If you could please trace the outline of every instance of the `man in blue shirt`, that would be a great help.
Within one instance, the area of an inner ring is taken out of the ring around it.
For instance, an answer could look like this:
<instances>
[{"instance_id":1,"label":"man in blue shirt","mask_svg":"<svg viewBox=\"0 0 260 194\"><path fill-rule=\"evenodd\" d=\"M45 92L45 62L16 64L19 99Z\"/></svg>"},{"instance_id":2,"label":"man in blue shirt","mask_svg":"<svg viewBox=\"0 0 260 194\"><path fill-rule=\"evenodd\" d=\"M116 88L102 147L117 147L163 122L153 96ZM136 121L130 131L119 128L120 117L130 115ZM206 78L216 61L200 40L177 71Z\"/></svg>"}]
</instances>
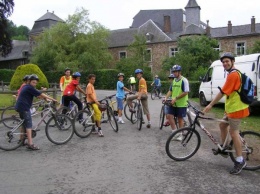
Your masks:
<instances>
[{"instance_id":1,"label":"man in blue shirt","mask_svg":"<svg viewBox=\"0 0 260 194\"><path fill-rule=\"evenodd\" d=\"M38 76L34 74L33 74L29 76L28 80L28 84L25 85L22 89L18 97L15 107L18 113L19 111L20 118L24 120L23 125L24 129L25 129L27 134L28 142L27 148L31 150L39 150L39 147L35 146L32 141L32 121L30 109L32 105L33 99L35 97L43 98L51 100L57 102L57 100L42 93L35 89L36 85L39 80Z\"/></svg>"},{"instance_id":2,"label":"man in blue shirt","mask_svg":"<svg viewBox=\"0 0 260 194\"><path fill-rule=\"evenodd\" d=\"M155 75L155 78L151 85L152 87L154 85L157 92L158 97L160 98L161 90L161 81L158 76L159 75Z\"/></svg>"},{"instance_id":3,"label":"man in blue shirt","mask_svg":"<svg viewBox=\"0 0 260 194\"><path fill-rule=\"evenodd\" d=\"M125 98L125 93L124 91L132 92L130 90L125 87L124 88L123 78L124 80L124 75L123 73L119 73L118 75L117 90L116 97L117 101L118 113L118 123L124 124L125 123L122 118L123 102L124 96Z\"/></svg>"}]
</instances>

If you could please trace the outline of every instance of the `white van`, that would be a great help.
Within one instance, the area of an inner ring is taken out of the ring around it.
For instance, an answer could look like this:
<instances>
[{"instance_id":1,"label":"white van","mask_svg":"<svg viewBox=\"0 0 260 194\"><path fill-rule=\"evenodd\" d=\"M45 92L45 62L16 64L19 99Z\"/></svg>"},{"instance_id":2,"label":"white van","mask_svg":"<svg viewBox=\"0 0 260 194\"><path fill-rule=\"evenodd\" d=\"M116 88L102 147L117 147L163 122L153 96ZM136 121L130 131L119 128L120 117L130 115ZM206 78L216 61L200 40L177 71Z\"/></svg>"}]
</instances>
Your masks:
<instances>
[{"instance_id":1,"label":"white van","mask_svg":"<svg viewBox=\"0 0 260 194\"><path fill-rule=\"evenodd\" d=\"M227 72L224 69L220 60L217 60L212 63L206 74L201 80L201 84L199 90L199 95L200 103L202 106L206 106L209 102L213 100L219 91L218 87L222 87L224 84L227 76ZM255 87L255 101L249 106L260 106L260 53L256 53L258 54L253 54L241 56L239 57L235 57L235 67L241 71L242 73L246 73L246 75L250 77L254 83ZM218 102L224 103L225 101L225 97L224 97Z\"/></svg>"}]
</instances>

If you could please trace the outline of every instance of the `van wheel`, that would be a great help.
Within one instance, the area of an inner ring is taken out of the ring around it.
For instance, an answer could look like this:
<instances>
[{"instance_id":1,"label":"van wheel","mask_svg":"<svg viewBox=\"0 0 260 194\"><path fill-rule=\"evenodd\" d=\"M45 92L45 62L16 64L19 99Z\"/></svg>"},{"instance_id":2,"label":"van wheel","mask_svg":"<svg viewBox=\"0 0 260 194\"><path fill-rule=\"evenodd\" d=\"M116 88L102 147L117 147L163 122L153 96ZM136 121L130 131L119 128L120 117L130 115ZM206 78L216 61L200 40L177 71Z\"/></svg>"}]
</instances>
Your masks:
<instances>
[{"instance_id":1,"label":"van wheel","mask_svg":"<svg viewBox=\"0 0 260 194\"><path fill-rule=\"evenodd\" d=\"M207 106L208 105L208 101L207 103L204 93L200 93L199 98L201 107L202 106Z\"/></svg>"}]
</instances>

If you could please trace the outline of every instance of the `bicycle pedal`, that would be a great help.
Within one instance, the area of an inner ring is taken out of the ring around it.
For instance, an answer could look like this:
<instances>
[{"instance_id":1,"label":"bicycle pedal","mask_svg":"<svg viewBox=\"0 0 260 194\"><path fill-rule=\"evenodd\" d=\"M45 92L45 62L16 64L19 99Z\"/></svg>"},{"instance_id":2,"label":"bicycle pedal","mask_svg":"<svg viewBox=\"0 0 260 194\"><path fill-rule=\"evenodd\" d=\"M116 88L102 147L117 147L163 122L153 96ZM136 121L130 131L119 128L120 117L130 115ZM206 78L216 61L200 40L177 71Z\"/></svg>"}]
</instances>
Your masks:
<instances>
[{"instance_id":1,"label":"bicycle pedal","mask_svg":"<svg viewBox=\"0 0 260 194\"><path fill-rule=\"evenodd\" d=\"M218 155L219 153L220 152L216 149L212 149L212 151L214 155Z\"/></svg>"}]
</instances>

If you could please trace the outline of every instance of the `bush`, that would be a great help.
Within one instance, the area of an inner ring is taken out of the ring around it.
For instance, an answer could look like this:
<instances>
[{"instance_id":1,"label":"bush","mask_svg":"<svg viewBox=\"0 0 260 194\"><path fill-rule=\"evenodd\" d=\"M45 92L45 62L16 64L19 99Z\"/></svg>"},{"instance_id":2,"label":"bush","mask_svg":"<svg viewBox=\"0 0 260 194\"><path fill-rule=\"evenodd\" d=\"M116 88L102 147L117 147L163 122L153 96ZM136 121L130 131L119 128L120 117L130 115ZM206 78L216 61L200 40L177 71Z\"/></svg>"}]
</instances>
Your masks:
<instances>
[{"instance_id":1,"label":"bush","mask_svg":"<svg viewBox=\"0 0 260 194\"><path fill-rule=\"evenodd\" d=\"M13 90L17 90L21 86L23 77L26 75L35 74L39 77L39 81L36 87L39 89L42 87L49 87L48 81L47 80L45 76L41 70L37 65L31 64L25 64L27 65L22 65L18 66L11 80L10 85L10 89Z\"/></svg>"},{"instance_id":2,"label":"bush","mask_svg":"<svg viewBox=\"0 0 260 194\"><path fill-rule=\"evenodd\" d=\"M190 91L189 94L189 98L198 98L199 96L199 92L200 82L198 81L190 81L189 84Z\"/></svg>"},{"instance_id":3,"label":"bush","mask_svg":"<svg viewBox=\"0 0 260 194\"><path fill-rule=\"evenodd\" d=\"M0 78L1 80L0 81L6 82L10 82L11 79L15 72L15 70L7 69L0 69Z\"/></svg>"}]
</instances>

